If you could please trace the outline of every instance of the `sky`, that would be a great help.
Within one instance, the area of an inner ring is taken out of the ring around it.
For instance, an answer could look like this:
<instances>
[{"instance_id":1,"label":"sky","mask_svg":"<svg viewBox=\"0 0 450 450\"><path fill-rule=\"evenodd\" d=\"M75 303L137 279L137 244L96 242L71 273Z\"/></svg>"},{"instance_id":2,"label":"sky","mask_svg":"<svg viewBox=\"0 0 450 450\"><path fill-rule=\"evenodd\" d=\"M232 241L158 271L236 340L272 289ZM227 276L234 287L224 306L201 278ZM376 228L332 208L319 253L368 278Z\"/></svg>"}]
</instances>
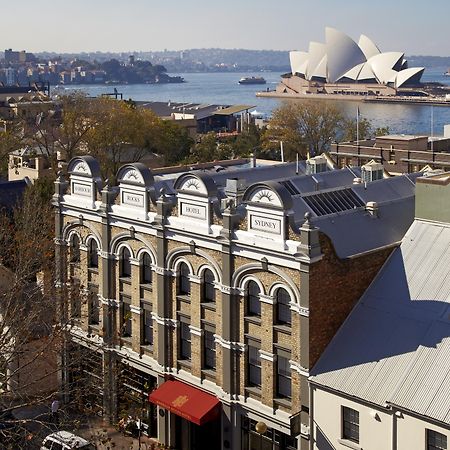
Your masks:
<instances>
[{"instance_id":1,"label":"sky","mask_svg":"<svg viewBox=\"0 0 450 450\"><path fill-rule=\"evenodd\" d=\"M306 50L310 40L323 41L325 26L336 27L356 40L362 32L372 39L382 51L401 51L409 55L427 55L450 56L449 22L450 12L450 0L325 0L227 0L223 1L207 0L69 0L27 0L13 1L1 0L0 47L31 51L79 52L106 51L122 52L190 49L195 48L232 48L286 50Z\"/></svg>"}]
</instances>

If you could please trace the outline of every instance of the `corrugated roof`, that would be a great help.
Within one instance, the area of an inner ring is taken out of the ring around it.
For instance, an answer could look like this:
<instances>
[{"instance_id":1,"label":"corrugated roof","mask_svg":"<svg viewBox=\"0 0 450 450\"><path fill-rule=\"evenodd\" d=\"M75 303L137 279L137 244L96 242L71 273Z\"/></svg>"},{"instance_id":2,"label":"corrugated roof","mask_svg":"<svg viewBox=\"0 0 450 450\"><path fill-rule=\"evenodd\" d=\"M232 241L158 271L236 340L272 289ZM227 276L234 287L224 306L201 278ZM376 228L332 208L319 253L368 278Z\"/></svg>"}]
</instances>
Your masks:
<instances>
[{"instance_id":1,"label":"corrugated roof","mask_svg":"<svg viewBox=\"0 0 450 450\"><path fill-rule=\"evenodd\" d=\"M416 220L406 234L400 247L396 249L336 335L312 371L311 380L316 383L379 405L391 403L399 407L448 424L450 419L450 225Z\"/></svg>"}]
</instances>

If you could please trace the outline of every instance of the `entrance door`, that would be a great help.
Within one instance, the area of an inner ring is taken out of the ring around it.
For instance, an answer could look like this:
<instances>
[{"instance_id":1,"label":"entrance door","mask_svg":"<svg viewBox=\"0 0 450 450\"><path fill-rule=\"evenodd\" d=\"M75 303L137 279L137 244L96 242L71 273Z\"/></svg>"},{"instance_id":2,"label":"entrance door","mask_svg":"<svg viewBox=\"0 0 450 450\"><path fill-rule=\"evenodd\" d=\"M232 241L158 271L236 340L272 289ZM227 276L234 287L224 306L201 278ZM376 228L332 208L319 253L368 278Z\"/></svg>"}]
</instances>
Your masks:
<instances>
[{"instance_id":1,"label":"entrance door","mask_svg":"<svg viewBox=\"0 0 450 450\"><path fill-rule=\"evenodd\" d=\"M176 450L211 450L220 449L221 437L220 422L220 418L201 426L199 426L184 419L176 415L175 425L176 427Z\"/></svg>"}]
</instances>

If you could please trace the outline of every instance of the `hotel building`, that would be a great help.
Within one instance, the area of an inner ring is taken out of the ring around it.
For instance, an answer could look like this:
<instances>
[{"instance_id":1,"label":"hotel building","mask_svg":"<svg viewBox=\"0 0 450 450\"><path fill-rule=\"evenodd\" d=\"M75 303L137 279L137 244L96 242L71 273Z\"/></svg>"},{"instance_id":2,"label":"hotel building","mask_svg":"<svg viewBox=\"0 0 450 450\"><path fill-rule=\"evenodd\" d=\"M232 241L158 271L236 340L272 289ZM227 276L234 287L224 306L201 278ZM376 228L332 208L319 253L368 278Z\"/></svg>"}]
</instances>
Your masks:
<instances>
[{"instance_id":1,"label":"hotel building","mask_svg":"<svg viewBox=\"0 0 450 450\"><path fill-rule=\"evenodd\" d=\"M77 385L89 396L89 406L114 423L124 414L142 419L147 433L176 449L308 449L310 444L309 371L413 221L416 175L383 179L383 167L333 169L323 155L298 164L248 160L218 162L191 168L150 169L139 163L124 165L117 174L117 186L102 180L98 162L88 155L70 160L67 179L61 173L55 184L57 286L62 300L62 318L69 321L69 341L62 380L67 399L73 396Z\"/></svg>"}]
</instances>

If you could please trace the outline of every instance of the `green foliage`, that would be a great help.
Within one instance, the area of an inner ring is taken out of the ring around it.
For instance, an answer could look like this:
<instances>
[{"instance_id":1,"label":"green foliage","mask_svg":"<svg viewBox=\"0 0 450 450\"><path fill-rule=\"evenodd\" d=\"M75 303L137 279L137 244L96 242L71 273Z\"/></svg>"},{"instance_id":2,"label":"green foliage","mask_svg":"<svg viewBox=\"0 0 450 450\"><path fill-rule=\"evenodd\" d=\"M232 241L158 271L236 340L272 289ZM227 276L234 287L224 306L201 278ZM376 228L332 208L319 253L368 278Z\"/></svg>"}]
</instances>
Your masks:
<instances>
[{"instance_id":1,"label":"green foliage","mask_svg":"<svg viewBox=\"0 0 450 450\"><path fill-rule=\"evenodd\" d=\"M283 142L284 155L286 160L295 160L297 154L304 159L309 155L313 156L328 150L332 141L336 140L343 121L343 116L335 106L327 102L313 101L293 101L284 103L274 111L271 119L262 136L262 145L264 152L275 155L280 147L280 141Z\"/></svg>"},{"instance_id":2,"label":"green foliage","mask_svg":"<svg viewBox=\"0 0 450 450\"><path fill-rule=\"evenodd\" d=\"M356 119L347 119L343 120L342 127L342 136L341 141L346 142L352 141L369 139L372 135L372 123L367 119L361 116L358 126Z\"/></svg>"},{"instance_id":3,"label":"green foliage","mask_svg":"<svg viewBox=\"0 0 450 450\"><path fill-rule=\"evenodd\" d=\"M385 126L383 127L379 127L375 129L374 134L376 136L383 136L388 135L390 134L390 130L389 126Z\"/></svg>"},{"instance_id":4,"label":"green foliage","mask_svg":"<svg viewBox=\"0 0 450 450\"><path fill-rule=\"evenodd\" d=\"M199 140L192 149L190 155L186 160L187 163L196 163L220 160L225 160L248 157L254 152L258 153L260 149L260 131L255 125L249 125L248 130L243 132L236 136L232 136L218 139L216 132L210 132L205 135L201 136Z\"/></svg>"}]
</instances>

